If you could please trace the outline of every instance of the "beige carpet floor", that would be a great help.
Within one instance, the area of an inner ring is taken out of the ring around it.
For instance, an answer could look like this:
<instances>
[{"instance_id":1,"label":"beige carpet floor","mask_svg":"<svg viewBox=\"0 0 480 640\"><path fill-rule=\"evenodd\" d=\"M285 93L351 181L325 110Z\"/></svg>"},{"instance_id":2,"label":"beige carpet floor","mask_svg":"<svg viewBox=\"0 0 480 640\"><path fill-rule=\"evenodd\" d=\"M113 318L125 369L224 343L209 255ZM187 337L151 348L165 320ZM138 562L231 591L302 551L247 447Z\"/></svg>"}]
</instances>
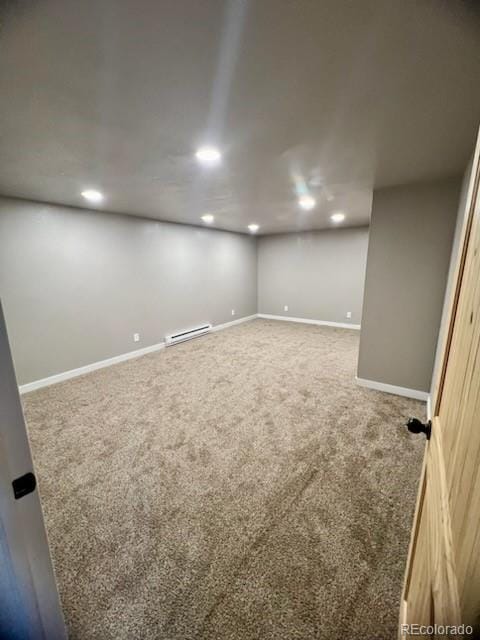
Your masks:
<instances>
[{"instance_id":1,"label":"beige carpet floor","mask_svg":"<svg viewBox=\"0 0 480 640\"><path fill-rule=\"evenodd\" d=\"M403 425L408 415L424 416L424 404L358 387L354 382L359 336L355 331L263 320L257 320L23 396L24 405L63 605L71 640L232 640L395 639L401 587L424 441L409 434Z\"/></svg>"}]
</instances>

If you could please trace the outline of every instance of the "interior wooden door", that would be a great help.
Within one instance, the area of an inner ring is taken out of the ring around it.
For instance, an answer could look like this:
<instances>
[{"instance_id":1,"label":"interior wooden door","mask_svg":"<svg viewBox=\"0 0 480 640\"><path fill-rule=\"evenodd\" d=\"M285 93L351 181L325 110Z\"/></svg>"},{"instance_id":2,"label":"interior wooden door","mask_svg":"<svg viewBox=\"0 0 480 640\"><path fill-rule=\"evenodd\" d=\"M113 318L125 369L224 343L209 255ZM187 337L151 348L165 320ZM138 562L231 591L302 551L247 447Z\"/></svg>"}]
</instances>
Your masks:
<instances>
[{"instance_id":1,"label":"interior wooden door","mask_svg":"<svg viewBox=\"0 0 480 640\"><path fill-rule=\"evenodd\" d=\"M479 191L480 169L479 162L480 134L474 158L466 204L467 209L451 303L449 325L443 350L441 372L432 405L431 436L427 443L409 554L400 618L400 637L436 637L455 636L455 629L447 630L441 627L464 627L465 636L480 637L480 204ZM405 625L424 625L414 629Z\"/></svg>"}]
</instances>

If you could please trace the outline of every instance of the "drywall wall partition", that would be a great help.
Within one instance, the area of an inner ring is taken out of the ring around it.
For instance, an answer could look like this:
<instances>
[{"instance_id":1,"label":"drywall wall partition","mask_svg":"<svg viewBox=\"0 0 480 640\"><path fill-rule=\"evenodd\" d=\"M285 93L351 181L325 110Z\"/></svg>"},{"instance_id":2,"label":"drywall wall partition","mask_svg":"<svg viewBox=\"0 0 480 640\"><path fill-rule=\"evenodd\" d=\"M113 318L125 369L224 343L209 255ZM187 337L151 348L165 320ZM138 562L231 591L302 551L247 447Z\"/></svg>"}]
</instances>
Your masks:
<instances>
[{"instance_id":1,"label":"drywall wall partition","mask_svg":"<svg viewBox=\"0 0 480 640\"><path fill-rule=\"evenodd\" d=\"M465 172L462 183L455 228L444 300L438 340L433 371L431 389L431 394L435 394L435 389L440 376L442 363L442 357L449 325L450 317L449 318L451 300L456 282L457 270L462 237L462 232L468 212L467 207L467 199L470 183L473 165L473 157L469 163Z\"/></svg>"},{"instance_id":2,"label":"drywall wall partition","mask_svg":"<svg viewBox=\"0 0 480 640\"><path fill-rule=\"evenodd\" d=\"M360 324L361 317L368 239L368 227L359 227L263 236L258 239L258 313L331 322Z\"/></svg>"},{"instance_id":3,"label":"drywall wall partition","mask_svg":"<svg viewBox=\"0 0 480 640\"><path fill-rule=\"evenodd\" d=\"M428 392L430 387L457 213L461 180L455 179L387 188L374 192L367 263L358 369L358 378L414 390Z\"/></svg>"},{"instance_id":4,"label":"drywall wall partition","mask_svg":"<svg viewBox=\"0 0 480 640\"><path fill-rule=\"evenodd\" d=\"M19 384L27 383L161 342L168 333L200 323L220 324L256 313L257 297L256 239L245 235L100 212L0 198L0 290ZM133 342L133 333L140 333L140 342Z\"/></svg>"}]
</instances>

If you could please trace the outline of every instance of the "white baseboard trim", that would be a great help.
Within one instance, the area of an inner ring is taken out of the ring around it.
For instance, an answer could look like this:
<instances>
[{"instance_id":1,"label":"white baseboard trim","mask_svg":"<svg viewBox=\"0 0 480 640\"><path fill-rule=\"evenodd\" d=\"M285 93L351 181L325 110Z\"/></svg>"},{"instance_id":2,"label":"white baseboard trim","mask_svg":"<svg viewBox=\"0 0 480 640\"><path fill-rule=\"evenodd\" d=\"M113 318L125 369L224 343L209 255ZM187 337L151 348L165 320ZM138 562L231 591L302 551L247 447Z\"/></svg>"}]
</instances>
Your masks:
<instances>
[{"instance_id":1,"label":"white baseboard trim","mask_svg":"<svg viewBox=\"0 0 480 640\"><path fill-rule=\"evenodd\" d=\"M429 392L406 388L393 385L356 377L356 382L361 386L388 393L402 396L427 402L429 398Z\"/></svg>"},{"instance_id":2,"label":"white baseboard trim","mask_svg":"<svg viewBox=\"0 0 480 640\"><path fill-rule=\"evenodd\" d=\"M78 368L57 374L19 386L19 390L21 394L36 390L45 387L107 367L132 359L140 357L160 350L165 348L165 343L161 342L153 345L89 364ZM211 331L218 331L256 318L257 314L244 317L222 324L213 326Z\"/></svg>"},{"instance_id":3,"label":"white baseboard trim","mask_svg":"<svg viewBox=\"0 0 480 640\"><path fill-rule=\"evenodd\" d=\"M259 318L276 320L300 323L318 325L327 326L357 330L360 330L361 325L357 324L347 323L340 323L336 322L302 318L293 317L259 313L257 316Z\"/></svg>"},{"instance_id":4,"label":"white baseboard trim","mask_svg":"<svg viewBox=\"0 0 480 640\"><path fill-rule=\"evenodd\" d=\"M252 314L254 315L247 316L228 322L219 325L215 325L211 328L213 332L222 330L254 319L258 317L258 314Z\"/></svg>"},{"instance_id":5,"label":"white baseboard trim","mask_svg":"<svg viewBox=\"0 0 480 640\"><path fill-rule=\"evenodd\" d=\"M107 367L157 351L161 350L165 347L165 343L161 342L147 347L122 354L100 361L95 362L78 368L57 374L29 383L18 386L21 394L58 383L63 381L89 373L99 369Z\"/></svg>"}]
</instances>

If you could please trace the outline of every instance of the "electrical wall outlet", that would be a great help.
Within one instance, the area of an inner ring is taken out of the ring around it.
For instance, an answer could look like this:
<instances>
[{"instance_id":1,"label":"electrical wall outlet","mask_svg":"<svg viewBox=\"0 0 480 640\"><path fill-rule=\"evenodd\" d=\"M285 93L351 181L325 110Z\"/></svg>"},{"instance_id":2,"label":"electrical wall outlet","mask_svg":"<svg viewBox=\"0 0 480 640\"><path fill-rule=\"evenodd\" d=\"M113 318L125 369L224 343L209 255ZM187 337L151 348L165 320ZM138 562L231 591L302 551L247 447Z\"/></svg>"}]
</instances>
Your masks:
<instances>
[{"instance_id":1,"label":"electrical wall outlet","mask_svg":"<svg viewBox=\"0 0 480 640\"><path fill-rule=\"evenodd\" d=\"M140 338L140 334L138 333L134 333L133 336L133 341L135 342L139 342Z\"/></svg>"},{"instance_id":2,"label":"electrical wall outlet","mask_svg":"<svg viewBox=\"0 0 480 640\"><path fill-rule=\"evenodd\" d=\"M232 309L231 311L231 315L234 316L235 316L235 309Z\"/></svg>"},{"instance_id":3,"label":"electrical wall outlet","mask_svg":"<svg viewBox=\"0 0 480 640\"><path fill-rule=\"evenodd\" d=\"M287 312L288 312L289 308L288 305L285 305L284 307L284 311Z\"/></svg>"},{"instance_id":4,"label":"electrical wall outlet","mask_svg":"<svg viewBox=\"0 0 480 640\"><path fill-rule=\"evenodd\" d=\"M352 312L350 311L349 310L346 314L346 318L349 319L353 318L352 317Z\"/></svg>"}]
</instances>

